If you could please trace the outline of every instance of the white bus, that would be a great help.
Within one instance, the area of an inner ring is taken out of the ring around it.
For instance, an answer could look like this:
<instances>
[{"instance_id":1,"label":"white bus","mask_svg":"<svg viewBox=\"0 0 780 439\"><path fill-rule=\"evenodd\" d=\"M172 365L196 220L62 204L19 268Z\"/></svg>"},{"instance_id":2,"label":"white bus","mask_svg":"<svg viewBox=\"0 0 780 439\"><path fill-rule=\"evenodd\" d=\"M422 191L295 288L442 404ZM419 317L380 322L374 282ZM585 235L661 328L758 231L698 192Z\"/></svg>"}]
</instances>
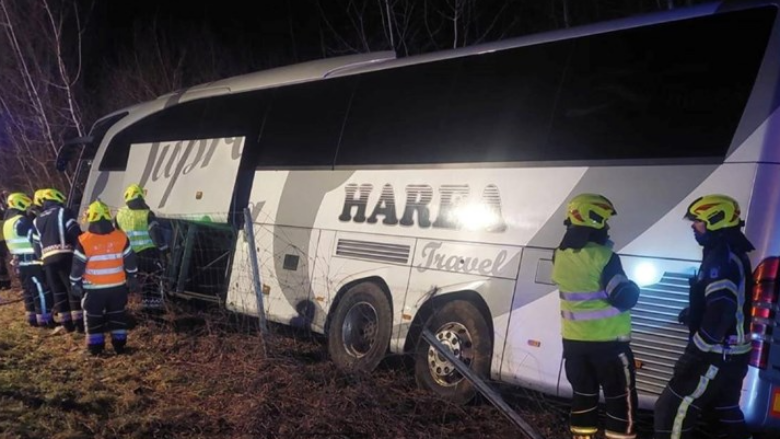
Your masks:
<instances>
[{"instance_id":1,"label":"white bus","mask_svg":"<svg viewBox=\"0 0 780 439\"><path fill-rule=\"evenodd\" d=\"M747 235L758 248L750 255L762 280L755 292L753 356L742 405L753 429L780 427L780 345L771 335L778 322L778 207L780 203L780 87L780 29L775 2L703 5L398 60L386 52L327 59L235 77L182 90L107 116L95 124L89 137L70 144L86 144L79 165L79 180L71 197L83 209L95 198L120 207L124 187L133 182L148 188L148 202L157 215L192 226L176 240L177 293L221 301L230 310L251 315L257 312L247 270L241 211L248 206L260 231L252 244L259 253L268 320L307 327L328 337L330 355L338 365L372 370L388 352L414 355L418 383L456 401L468 400L474 390L448 363L419 341L421 328L428 327L458 356L484 377L566 397L572 393L562 367L558 292L550 278L551 256L562 238L565 202L580 192L603 193L618 207L610 231L628 275L642 287L640 302L631 314L641 406L652 409L687 341L687 329L676 322L678 313L687 303L688 281L698 266L702 252L682 216L691 201L707 193L726 193L742 203ZM221 256L188 254L204 239L225 251ZM219 283L197 280L200 273L218 267Z\"/></svg>"}]
</instances>

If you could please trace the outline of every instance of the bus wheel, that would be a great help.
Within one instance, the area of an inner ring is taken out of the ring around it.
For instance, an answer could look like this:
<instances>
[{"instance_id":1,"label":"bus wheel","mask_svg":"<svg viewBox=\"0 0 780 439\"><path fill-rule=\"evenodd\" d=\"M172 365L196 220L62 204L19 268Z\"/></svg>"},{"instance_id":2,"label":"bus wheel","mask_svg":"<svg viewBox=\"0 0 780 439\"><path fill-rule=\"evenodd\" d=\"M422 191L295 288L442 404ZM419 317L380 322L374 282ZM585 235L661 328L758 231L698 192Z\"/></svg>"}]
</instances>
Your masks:
<instances>
[{"instance_id":1,"label":"bus wheel","mask_svg":"<svg viewBox=\"0 0 780 439\"><path fill-rule=\"evenodd\" d=\"M392 312L389 302L381 288L374 283L366 282L355 285L349 289L339 303L330 323L328 333L328 349L331 357L338 367L349 370L373 371L384 357L388 347L392 328Z\"/></svg>"},{"instance_id":2,"label":"bus wheel","mask_svg":"<svg viewBox=\"0 0 780 439\"><path fill-rule=\"evenodd\" d=\"M455 300L445 304L441 309L430 317L425 327L431 331L441 343L482 378L488 377L492 350L492 342L487 323L477 308L468 301ZM415 378L420 387L433 391L449 401L459 404L465 404L474 398L477 389L455 369L453 365L424 340L420 337L415 354Z\"/></svg>"}]
</instances>

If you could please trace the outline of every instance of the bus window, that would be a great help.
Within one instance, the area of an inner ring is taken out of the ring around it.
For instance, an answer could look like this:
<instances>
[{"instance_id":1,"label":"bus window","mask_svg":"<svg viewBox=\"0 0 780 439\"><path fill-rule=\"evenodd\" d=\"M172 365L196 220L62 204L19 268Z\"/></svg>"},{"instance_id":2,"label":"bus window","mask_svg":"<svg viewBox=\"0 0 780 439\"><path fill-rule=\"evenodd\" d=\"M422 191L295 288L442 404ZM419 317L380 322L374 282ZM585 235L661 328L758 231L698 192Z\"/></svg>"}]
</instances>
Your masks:
<instances>
[{"instance_id":1,"label":"bus window","mask_svg":"<svg viewBox=\"0 0 780 439\"><path fill-rule=\"evenodd\" d=\"M444 121L448 109L455 76L460 65L461 60L447 60L369 73L361 75L351 106L338 152L337 165L431 163L441 159L440 154L444 146L438 143L445 134Z\"/></svg>"},{"instance_id":2,"label":"bus window","mask_svg":"<svg viewBox=\"0 0 780 439\"><path fill-rule=\"evenodd\" d=\"M549 153L555 159L568 160L641 159L690 157L723 159L729 147L757 76L775 14L766 8L760 8L578 38L562 90L551 133Z\"/></svg>"},{"instance_id":3,"label":"bus window","mask_svg":"<svg viewBox=\"0 0 780 439\"><path fill-rule=\"evenodd\" d=\"M204 115L208 100L197 100L180 104L151 115L136 123L114 136L107 148L100 164L100 171L121 171L127 168L130 146L134 143L191 139L198 139L199 130L204 120Z\"/></svg>"},{"instance_id":4,"label":"bus window","mask_svg":"<svg viewBox=\"0 0 780 439\"><path fill-rule=\"evenodd\" d=\"M338 141L356 80L351 77L345 77L280 88L274 91L272 103L263 127L263 132L259 142L259 156L257 160L257 167L324 166L331 167L334 163Z\"/></svg>"},{"instance_id":5,"label":"bus window","mask_svg":"<svg viewBox=\"0 0 780 439\"><path fill-rule=\"evenodd\" d=\"M571 41L562 41L466 57L452 92L448 112L446 141L438 155L438 160L456 162L488 162L544 160L546 145L556 98L565 67L572 45Z\"/></svg>"}]
</instances>

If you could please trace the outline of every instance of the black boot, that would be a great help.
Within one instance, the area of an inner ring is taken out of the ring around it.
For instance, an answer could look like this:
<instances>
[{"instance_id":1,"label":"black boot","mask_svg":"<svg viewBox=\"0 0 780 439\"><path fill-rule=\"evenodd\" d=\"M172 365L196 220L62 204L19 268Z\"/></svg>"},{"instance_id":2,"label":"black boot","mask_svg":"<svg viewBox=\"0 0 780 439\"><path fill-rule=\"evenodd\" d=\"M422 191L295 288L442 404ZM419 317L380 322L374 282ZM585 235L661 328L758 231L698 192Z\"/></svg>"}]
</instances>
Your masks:
<instances>
[{"instance_id":1,"label":"black boot","mask_svg":"<svg viewBox=\"0 0 780 439\"><path fill-rule=\"evenodd\" d=\"M87 348L90 354L94 356L100 355L104 350L106 345L102 344L90 344L92 345L87 345Z\"/></svg>"},{"instance_id":2,"label":"black boot","mask_svg":"<svg viewBox=\"0 0 780 439\"><path fill-rule=\"evenodd\" d=\"M114 350L116 354L120 355L125 353L127 351L126 346L126 340L118 340L114 339L113 341L112 339L112 345Z\"/></svg>"}]
</instances>

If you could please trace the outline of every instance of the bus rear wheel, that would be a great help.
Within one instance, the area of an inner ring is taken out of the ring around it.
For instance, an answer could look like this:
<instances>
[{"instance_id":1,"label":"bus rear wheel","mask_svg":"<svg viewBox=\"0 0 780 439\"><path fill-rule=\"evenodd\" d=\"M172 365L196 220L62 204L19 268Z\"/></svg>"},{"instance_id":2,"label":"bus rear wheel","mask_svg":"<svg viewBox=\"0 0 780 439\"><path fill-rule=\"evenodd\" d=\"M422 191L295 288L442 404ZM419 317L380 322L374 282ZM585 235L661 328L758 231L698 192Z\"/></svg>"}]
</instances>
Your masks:
<instances>
[{"instance_id":1,"label":"bus rear wheel","mask_svg":"<svg viewBox=\"0 0 780 439\"><path fill-rule=\"evenodd\" d=\"M351 287L339 302L329 325L328 334L328 348L331 358L338 367L345 370L356 370L369 372L376 368L384 357L389 345L392 328L392 311L387 298L379 286L370 282L364 282Z\"/></svg>"},{"instance_id":2,"label":"bus rear wheel","mask_svg":"<svg viewBox=\"0 0 780 439\"><path fill-rule=\"evenodd\" d=\"M481 378L488 377L492 350L492 340L487 323L479 310L468 301L454 300L446 304L429 318L425 326L454 356L464 363ZM445 399L458 404L466 404L474 398L476 390L472 383L460 374L450 362L424 340L420 337L415 353L415 377L419 387L433 391Z\"/></svg>"}]
</instances>

